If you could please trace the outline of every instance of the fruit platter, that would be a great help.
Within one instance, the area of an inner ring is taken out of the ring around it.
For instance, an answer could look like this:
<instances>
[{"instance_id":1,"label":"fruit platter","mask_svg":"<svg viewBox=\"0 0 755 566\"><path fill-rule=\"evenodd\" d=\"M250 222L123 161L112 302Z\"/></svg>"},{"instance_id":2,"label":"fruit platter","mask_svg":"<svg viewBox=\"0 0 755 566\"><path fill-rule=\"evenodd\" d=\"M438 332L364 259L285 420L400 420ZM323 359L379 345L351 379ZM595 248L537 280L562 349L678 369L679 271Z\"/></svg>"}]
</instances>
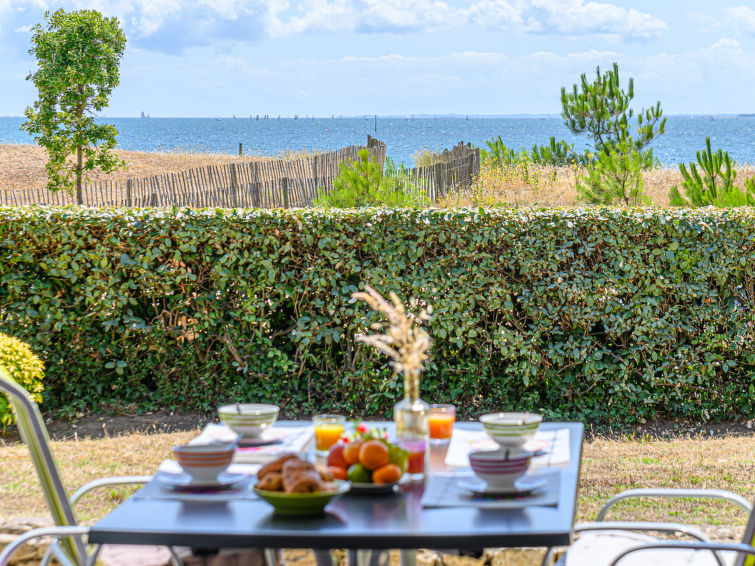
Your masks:
<instances>
[{"instance_id":1,"label":"fruit platter","mask_svg":"<svg viewBox=\"0 0 755 566\"><path fill-rule=\"evenodd\" d=\"M361 423L355 427L354 432L343 436L339 442L330 447L327 458L327 471L336 479L347 480L351 482L350 494L373 494L393 492L406 470L408 458L408 452L390 441L388 433L384 429L371 428L365 423Z\"/></svg>"}]
</instances>

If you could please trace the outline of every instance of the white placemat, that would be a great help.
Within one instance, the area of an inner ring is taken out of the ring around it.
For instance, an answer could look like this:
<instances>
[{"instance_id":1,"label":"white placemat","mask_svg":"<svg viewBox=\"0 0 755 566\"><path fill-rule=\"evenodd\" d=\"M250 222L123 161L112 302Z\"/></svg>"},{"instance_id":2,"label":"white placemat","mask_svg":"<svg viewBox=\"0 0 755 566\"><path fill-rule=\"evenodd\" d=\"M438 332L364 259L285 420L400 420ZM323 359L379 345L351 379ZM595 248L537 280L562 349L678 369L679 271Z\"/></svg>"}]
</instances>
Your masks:
<instances>
[{"instance_id":1,"label":"white placemat","mask_svg":"<svg viewBox=\"0 0 755 566\"><path fill-rule=\"evenodd\" d=\"M314 428L311 424L301 426L289 426L271 427L263 432L262 438L276 442L268 445L253 447L240 446L235 452L233 462L237 464L263 464L271 461L286 452L301 453L307 450L314 437ZM211 423L204 428L201 434L189 443L204 443L216 441L233 441L239 436L225 425Z\"/></svg>"},{"instance_id":2,"label":"white placemat","mask_svg":"<svg viewBox=\"0 0 755 566\"><path fill-rule=\"evenodd\" d=\"M539 430L534 437L523 447L528 450L546 450L544 455L533 458L530 465L532 470L543 467L568 465L569 461L569 430L564 428L545 431ZM469 467L468 453L475 451L492 451L501 448L483 431L474 431L455 427L449 445L445 461L446 465L452 467Z\"/></svg>"},{"instance_id":3,"label":"white placemat","mask_svg":"<svg viewBox=\"0 0 755 566\"><path fill-rule=\"evenodd\" d=\"M433 474L426 485L422 500L422 507L476 507L484 509L519 509L530 506L550 506L557 505L560 485L560 470L542 470L531 475L541 477L547 481L543 488L527 494L515 495L493 495L477 496L460 486L459 480L474 478L474 474L461 472L449 474Z\"/></svg>"}]
</instances>

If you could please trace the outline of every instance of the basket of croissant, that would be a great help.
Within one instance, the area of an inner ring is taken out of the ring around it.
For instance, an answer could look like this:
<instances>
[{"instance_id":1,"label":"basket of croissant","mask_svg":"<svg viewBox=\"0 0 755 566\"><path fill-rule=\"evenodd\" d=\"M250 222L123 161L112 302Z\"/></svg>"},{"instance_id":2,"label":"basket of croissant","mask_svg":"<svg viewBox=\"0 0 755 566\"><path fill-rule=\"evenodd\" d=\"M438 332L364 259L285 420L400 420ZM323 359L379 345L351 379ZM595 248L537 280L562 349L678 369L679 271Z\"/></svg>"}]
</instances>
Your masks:
<instances>
[{"instance_id":1,"label":"basket of croissant","mask_svg":"<svg viewBox=\"0 0 755 566\"><path fill-rule=\"evenodd\" d=\"M276 513L283 515L309 515L322 513L326 505L349 490L350 482L335 479L329 472L319 472L311 462L304 460L293 454L286 454L262 467L257 474L257 482L253 489L257 495L273 506Z\"/></svg>"}]
</instances>

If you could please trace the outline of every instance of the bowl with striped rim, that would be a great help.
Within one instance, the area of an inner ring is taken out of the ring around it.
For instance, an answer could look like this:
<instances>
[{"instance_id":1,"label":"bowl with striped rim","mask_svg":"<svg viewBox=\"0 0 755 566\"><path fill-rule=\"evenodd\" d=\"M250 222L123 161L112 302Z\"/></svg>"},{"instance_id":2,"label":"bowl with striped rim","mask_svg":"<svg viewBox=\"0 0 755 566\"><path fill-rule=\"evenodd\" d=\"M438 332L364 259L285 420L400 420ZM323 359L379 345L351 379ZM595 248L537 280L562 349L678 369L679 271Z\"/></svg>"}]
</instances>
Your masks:
<instances>
[{"instance_id":1,"label":"bowl with striped rim","mask_svg":"<svg viewBox=\"0 0 755 566\"><path fill-rule=\"evenodd\" d=\"M246 404L233 404L222 406L218 409L219 420L227 426L245 438L259 438L266 429L272 427L277 419L279 411L279 407L275 405L254 403Z\"/></svg>"},{"instance_id":2,"label":"bowl with striped rim","mask_svg":"<svg viewBox=\"0 0 755 566\"><path fill-rule=\"evenodd\" d=\"M479 419L486 433L503 448L520 448L535 435L544 417L534 413L510 412L500 412L483 415Z\"/></svg>"},{"instance_id":3,"label":"bowl with striped rim","mask_svg":"<svg viewBox=\"0 0 755 566\"><path fill-rule=\"evenodd\" d=\"M217 480L219 474L227 469L231 462L237 442L215 443L181 445L173 447L173 452L183 471L190 475L194 482L209 482Z\"/></svg>"},{"instance_id":4,"label":"bowl with striped rim","mask_svg":"<svg viewBox=\"0 0 755 566\"><path fill-rule=\"evenodd\" d=\"M475 474L491 488L512 488L516 481L527 472L533 454L529 452L509 452L509 450L498 450L496 451L485 451L473 452L469 454L470 465Z\"/></svg>"}]
</instances>

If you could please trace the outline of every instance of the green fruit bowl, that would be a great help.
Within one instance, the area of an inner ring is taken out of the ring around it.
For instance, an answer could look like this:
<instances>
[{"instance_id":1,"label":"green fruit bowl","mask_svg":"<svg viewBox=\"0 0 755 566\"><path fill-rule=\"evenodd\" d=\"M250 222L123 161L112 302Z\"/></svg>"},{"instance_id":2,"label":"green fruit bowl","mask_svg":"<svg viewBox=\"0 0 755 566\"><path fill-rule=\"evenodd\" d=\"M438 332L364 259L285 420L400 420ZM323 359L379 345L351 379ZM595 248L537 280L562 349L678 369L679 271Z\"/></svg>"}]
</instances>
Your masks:
<instances>
[{"instance_id":1,"label":"green fruit bowl","mask_svg":"<svg viewBox=\"0 0 755 566\"><path fill-rule=\"evenodd\" d=\"M351 482L340 480L332 480L336 485L335 490L306 493L291 493L263 490L254 487L254 492L261 498L272 506L276 514L287 516L305 516L321 514L329 503L349 491Z\"/></svg>"}]
</instances>

